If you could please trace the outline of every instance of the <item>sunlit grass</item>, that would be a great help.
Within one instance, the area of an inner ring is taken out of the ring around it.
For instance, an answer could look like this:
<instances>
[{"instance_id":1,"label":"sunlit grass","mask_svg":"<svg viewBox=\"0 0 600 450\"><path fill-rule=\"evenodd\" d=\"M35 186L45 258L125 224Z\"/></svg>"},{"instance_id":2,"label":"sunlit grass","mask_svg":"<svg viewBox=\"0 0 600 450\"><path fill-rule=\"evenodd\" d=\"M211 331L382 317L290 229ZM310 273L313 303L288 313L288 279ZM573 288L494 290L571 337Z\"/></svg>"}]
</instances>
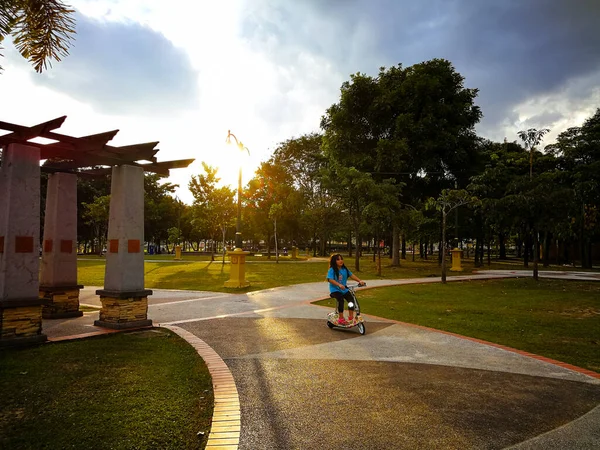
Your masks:
<instances>
[{"instance_id":1,"label":"sunlit grass","mask_svg":"<svg viewBox=\"0 0 600 450\"><path fill-rule=\"evenodd\" d=\"M230 292L222 286L229 278L229 261L223 264L221 258L211 262L209 257L201 256L184 257L182 261L174 261L172 255L169 260L145 257L145 287L152 289L173 289ZM278 265L273 257L270 261L264 257L250 257L246 266L246 278L252 286L242 291L252 291L302 283L324 281L328 266L328 258L305 259L297 261L282 257ZM407 260L401 260L400 267L392 267L390 257L381 257L381 276L377 275L377 264L370 255L360 259L360 277L366 280L373 279L395 279L429 277L441 277L441 269L436 258L431 257L425 261L417 257L413 263L409 254ZM90 286L104 286L105 258L99 257L78 260L78 283ZM473 273L479 269L506 269L519 270L524 268L521 261L495 261L490 264L476 269L471 259L463 263L463 272L446 272L449 277ZM351 271L355 271L355 259L345 256L345 262ZM568 268L552 266L551 270Z\"/></svg>"}]
</instances>

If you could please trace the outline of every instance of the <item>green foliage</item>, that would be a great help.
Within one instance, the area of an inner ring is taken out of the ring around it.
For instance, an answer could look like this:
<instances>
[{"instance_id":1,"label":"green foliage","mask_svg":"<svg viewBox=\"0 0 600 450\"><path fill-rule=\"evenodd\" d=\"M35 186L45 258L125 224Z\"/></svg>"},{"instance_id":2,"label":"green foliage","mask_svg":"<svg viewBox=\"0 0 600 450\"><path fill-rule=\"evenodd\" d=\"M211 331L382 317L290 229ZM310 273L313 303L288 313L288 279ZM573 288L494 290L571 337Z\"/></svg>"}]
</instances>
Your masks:
<instances>
[{"instance_id":1,"label":"green foliage","mask_svg":"<svg viewBox=\"0 0 600 450\"><path fill-rule=\"evenodd\" d=\"M272 207L277 204L282 207L275 207L279 226L283 225L283 233L293 240L293 231L297 226L297 220L302 203L302 199L293 183L289 165L278 164L275 158L271 158L268 162L263 162L257 170L254 178L249 182L246 194L247 216L252 227L255 239L265 239L268 251L271 247L270 239L274 234L274 223L271 216Z\"/></svg>"},{"instance_id":2,"label":"green foliage","mask_svg":"<svg viewBox=\"0 0 600 450\"><path fill-rule=\"evenodd\" d=\"M170 195L175 191L176 186L168 182L160 184L161 178L158 174L144 173L144 234L146 241L158 244L162 241L167 241L169 236L168 230L172 227L180 228L178 222L182 213L181 203Z\"/></svg>"},{"instance_id":3,"label":"green foliage","mask_svg":"<svg viewBox=\"0 0 600 450\"><path fill-rule=\"evenodd\" d=\"M479 200L477 197L473 196L466 190L456 190L444 189L442 191L437 199L430 198L425 206L433 208L440 212L445 216L454 209L461 206L469 204L475 206L479 204Z\"/></svg>"},{"instance_id":4,"label":"green foliage","mask_svg":"<svg viewBox=\"0 0 600 450\"><path fill-rule=\"evenodd\" d=\"M89 225L94 230L93 239L97 246L96 251L98 253L100 252L105 244L108 230L110 207L110 195L103 195L95 198L92 203L81 202L82 209L81 216L85 224Z\"/></svg>"},{"instance_id":5,"label":"green foliage","mask_svg":"<svg viewBox=\"0 0 600 450\"><path fill-rule=\"evenodd\" d=\"M236 215L236 208L234 202L234 192L228 187L223 187L217 188L216 185L220 180L217 175L218 169L212 167L203 162L204 173L192 177L188 185L191 192L194 197L194 202L192 206L192 224L195 234L213 239L218 236L222 236L223 242L223 250L225 247L225 238L226 230L232 226Z\"/></svg>"}]
</instances>

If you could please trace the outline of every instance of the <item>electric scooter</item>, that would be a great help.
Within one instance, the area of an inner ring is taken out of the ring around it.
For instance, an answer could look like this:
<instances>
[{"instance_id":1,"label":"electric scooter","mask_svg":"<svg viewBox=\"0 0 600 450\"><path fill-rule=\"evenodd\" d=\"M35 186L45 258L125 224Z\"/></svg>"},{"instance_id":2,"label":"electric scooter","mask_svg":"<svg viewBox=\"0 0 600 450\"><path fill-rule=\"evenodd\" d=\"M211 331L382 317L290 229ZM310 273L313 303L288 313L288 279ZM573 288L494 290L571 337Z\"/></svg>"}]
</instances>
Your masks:
<instances>
[{"instance_id":1,"label":"electric scooter","mask_svg":"<svg viewBox=\"0 0 600 450\"><path fill-rule=\"evenodd\" d=\"M327 325L330 329L337 328L348 328L358 327L359 334L364 335L366 332L365 323L363 318L360 313L360 306L355 293L355 289L360 286L366 286L366 282L365 284L359 285L347 286L348 289L352 297L352 301L348 303L348 307L354 306L354 320L344 325L338 322L339 315L337 308L332 312L328 314L327 319Z\"/></svg>"}]
</instances>

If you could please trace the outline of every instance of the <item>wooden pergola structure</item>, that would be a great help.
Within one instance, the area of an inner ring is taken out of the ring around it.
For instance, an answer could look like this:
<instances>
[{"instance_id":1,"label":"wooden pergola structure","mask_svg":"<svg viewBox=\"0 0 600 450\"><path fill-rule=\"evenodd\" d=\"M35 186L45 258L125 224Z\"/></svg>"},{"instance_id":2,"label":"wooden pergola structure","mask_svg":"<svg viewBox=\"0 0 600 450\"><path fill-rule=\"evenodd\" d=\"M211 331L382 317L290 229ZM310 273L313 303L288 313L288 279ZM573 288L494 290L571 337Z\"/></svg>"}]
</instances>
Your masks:
<instances>
[{"instance_id":1,"label":"wooden pergola structure","mask_svg":"<svg viewBox=\"0 0 600 450\"><path fill-rule=\"evenodd\" d=\"M115 137L119 130L111 131L83 137L74 137L54 132L66 121L66 115L53 120L29 127L9 123L0 121L0 129L10 132L0 137L0 147L5 147L11 144L20 144L40 148L40 160L46 160L41 167L42 172L53 173L57 172L72 173L83 176L90 175L103 175L110 174L111 167L124 164L141 167L147 172L151 172L169 177L169 169L185 168L195 160L191 159L157 162L156 153L160 150L155 148L159 142L153 142L116 147L106 144ZM56 142L44 144L31 141L36 138L45 138ZM139 161L148 162L143 164Z\"/></svg>"},{"instance_id":2,"label":"wooden pergola structure","mask_svg":"<svg viewBox=\"0 0 600 450\"><path fill-rule=\"evenodd\" d=\"M147 296L153 292L144 288L143 259L143 217L144 171L169 176L169 170L190 166L194 159L157 162L157 142L120 146L107 145L119 130L81 137L74 137L56 132L66 120L64 116L32 126L25 126L0 121L0 129L8 132L0 136L2 155L0 170L0 347L44 341L46 337L42 333L42 318L79 317L79 291L82 286L77 283L77 176L92 177L111 174L111 200L104 290L97 290L103 305L95 325L112 328L128 328L151 325L147 317ZM40 239L40 172L48 173L48 188L46 198L41 265L38 251Z\"/></svg>"}]
</instances>

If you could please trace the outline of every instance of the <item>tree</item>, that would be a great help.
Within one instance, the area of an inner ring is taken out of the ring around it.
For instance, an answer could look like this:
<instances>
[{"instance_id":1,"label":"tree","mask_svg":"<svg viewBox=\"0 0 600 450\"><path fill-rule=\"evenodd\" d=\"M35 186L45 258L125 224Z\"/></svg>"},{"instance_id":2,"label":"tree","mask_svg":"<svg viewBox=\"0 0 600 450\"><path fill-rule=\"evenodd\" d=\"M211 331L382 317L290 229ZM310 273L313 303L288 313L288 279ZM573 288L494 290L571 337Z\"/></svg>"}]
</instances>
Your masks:
<instances>
[{"instance_id":1,"label":"tree","mask_svg":"<svg viewBox=\"0 0 600 450\"><path fill-rule=\"evenodd\" d=\"M433 208L442 213L442 235L441 246L439 250L441 254L442 278L441 276L442 283L446 284L446 226L448 214L454 209L464 205L477 203L478 199L469 194L466 190L450 190L446 189L441 192L440 196L436 199L431 198L428 202L428 207Z\"/></svg>"},{"instance_id":2,"label":"tree","mask_svg":"<svg viewBox=\"0 0 600 450\"><path fill-rule=\"evenodd\" d=\"M536 145L539 145L545 134L550 131L548 128L539 130L531 128L526 131L519 131L518 134L519 138L523 141L527 150L529 150L530 157L529 158L529 174L530 182L532 179L533 157ZM534 245L533 250L534 262L533 275L535 280L538 280L539 245L539 236L537 226L533 230Z\"/></svg>"},{"instance_id":3,"label":"tree","mask_svg":"<svg viewBox=\"0 0 600 450\"><path fill-rule=\"evenodd\" d=\"M466 89L463 84L464 78L455 71L450 61L435 59L405 68L400 65L388 69L382 68L376 78L360 74L352 75L350 81L342 83L340 101L329 108L320 123L324 133L324 150L330 160L370 175L376 185L392 178L398 186L399 199L402 204L416 206L429 197L438 195L441 189L452 187L457 181L458 187L465 186L470 176L474 175L478 167L477 160L480 150L474 127L481 117L481 110L473 104L478 89ZM402 221L398 218L393 225L399 233ZM394 248L392 254L398 254L398 248ZM396 237L393 242L400 242Z\"/></svg>"},{"instance_id":4,"label":"tree","mask_svg":"<svg viewBox=\"0 0 600 450\"><path fill-rule=\"evenodd\" d=\"M91 204L95 202L98 197L106 196L110 195L110 189L111 183L110 176L103 176L94 178L78 177L77 184L77 200L78 204L77 213L77 239L79 244L83 244L85 253L89 248L98 253L102 250L97 241L99 231L94 222L89 222L88 218L84 216L86 209L83 203ZM108 222L108 215L106 220Z\"/></svg>"},{"instance_id":5,"label":"tree","mask_svg":"<svg viewBox=\"0 0 600 450\"><path fill-rule=\"evenodd\" d=\"M158 253L161 247L161 241L169 242L169 228L175 227L179 228L178 223L178 219L181 213L180 203L170 195L174 192L177 185L168 182L160 184L161 179L160 175L149 173L144 173L144 235L146 241L156 243Z\"/></svg>"},{"instance_id":6,"label":"tree","mask_svg":"<svg viewBox=\"0 0 600 450\"><path fill-rule=\"evenodd\" d=\"M556 144L548 146L548 150L559 158L562 170L567 174L566 183L573 188L575 195L574 207L576 211L572 216L579 238L582 268L592 268L592 246L600 237L600 229L597 219L597 212L600 208L600 108L598 108L593 116L587 119L581 127L573 127L559 134Z\"/></svg>"},{"instance_id":7,"label":"tree","mask_svg":"<svg viewBox=\"0 0 600 450\"><path fill-rule=\"evenodd\" d=\"M277 220L281 215L283 208L282 203L277 203L271 205L269 213L269 217L273 220L274 224L274 233L275 245L276 263L279 263L278 239L277 232Z\"/></svg>"},{"instance_id":8,"label":"tree","mask_svg":"<svg viewBox=\"0 0 600 450\"><path fill-rule=\"evenodd\" d=\"M50 65L52 59L60 61L62 57L67 56L75 30L75 22L73 18L74 10L59 0L0 0L0 44L6 36L11 36L16 47L20 54L32 64L36 72L40 73Z\"/></svg>"},{"instance_id":9,"label":"tree","mask_svg":"<svg viewBox=\"0 0 600 450\"><path fill-rule=\"evenodd\" d=\"M519 131L518 135L525 145L526 150L528 150L530 155L529 158L530 173L529 171L530 181L532 178L533 156L536 147L540 144L545 134L551 130L545 129L538 130L534 128L531 128L525 131Z\"/></svg>"},{"instance_id":10,"label":"tree","mask_svg":"<svg viewBox=\"0 0 600 450\"><path fill-rule=\"evenodd\" d=\"M320 254L325 255L324 243L335 226L335 222L331 219L335 216L335 205L330 195L323 185L321 173L325 166L326 162L322 146L323 137L316 132L287 140L279 144L269 162L275 165L284 167L286 173L290 178L289 182L294 188L293 194L286 199L287 223L293 235L291 237L300 243L311 244L315 256L317 251L317 239L321 242Z\"/></svg>"},{"instance_id":11,"label":"tree","mask_svg":"<svg viewBox=\"0 0 600 450\"><path fill-rule=\"evenodd\" d=\"M506 200L508 196L514 194L517 186L520 186L527 173L527 155L525 149L515 142L498 143L489 141L482 142L484 167L479 174L472 177L468 189L481 199L481 208L477 211L478 215L474 220L474 225L479 228L474 233L480 237L484 236L484 228L495 230L498 235L501 259L506 258L505 241L513 229L521 230L525 220L520 211L513 210ZM477 242L475 262L477 266L482 262L479 258L479 242Z\"/></svg>"},{"instance_id":12,"label":"tree","mask_svg":"<svg viewBox=\"0 0 600 450\"><path fill-rule=\"evenodd\" d=\"M101 254L106 241L106 237L108 230L110 207L110 195L106 195L104 196L96 197L92 203L81 202L83 209L82 217L85 223L92 226L94 230L95 242L97 246L95 251L99 254Z\"/></svg>"},{"instance_id":13,"label":"tree","mask_svg":"<svg viewBox=\"0 0 600 450\"><path fill-rule=\"evenodd\" d=\"M246 191L247 213L248 219L252 224L256 233L264 239L267 245L267 251L270 259L270 241L273 234L273 221L270 215L272 205L281 204L282 208L278 218L281 222L285 218L289 220L299 214L290 207L295 203L295 189L292 182L292 178L285 165L276 164L275 160L271 159L262 163L256 171L255 176L248 184Z\"/></svg>"},{"instance_id":14,"label":"tree","mask_svg":"<svg viewBox=\"0 0 600 450\"><path fill-rule=\"evenodd\" d=\"M222 264L225 264L226 244L226 233L227 229L233 226L236 215L236 207L234 201L234 191L225 185L224 187L215 189L212 193L209 200L211 206L210 211L210 222L219 228L222 234Z\"/></svg>"},{"instance_id":15,"label":"tree","mask_svg":"<svg viewBox=\"0 0 600 450\"><path fill-rule=\"evenodd\" d=\"M201 230L201 234L208 236L215 242L215 236L220 233L222 238L223 264L225 253L225 238L227 229L232 226L235 210L233 199L234 193L229 187L216 188L216 184L221 180L217 177L218 169L214 168L202 161L204 173L196 176L192 176L188 186L194 198L193 206L194 224L197 229ZM214 256L214 247L212 250Z\"/></svg>"}]
</instances>

